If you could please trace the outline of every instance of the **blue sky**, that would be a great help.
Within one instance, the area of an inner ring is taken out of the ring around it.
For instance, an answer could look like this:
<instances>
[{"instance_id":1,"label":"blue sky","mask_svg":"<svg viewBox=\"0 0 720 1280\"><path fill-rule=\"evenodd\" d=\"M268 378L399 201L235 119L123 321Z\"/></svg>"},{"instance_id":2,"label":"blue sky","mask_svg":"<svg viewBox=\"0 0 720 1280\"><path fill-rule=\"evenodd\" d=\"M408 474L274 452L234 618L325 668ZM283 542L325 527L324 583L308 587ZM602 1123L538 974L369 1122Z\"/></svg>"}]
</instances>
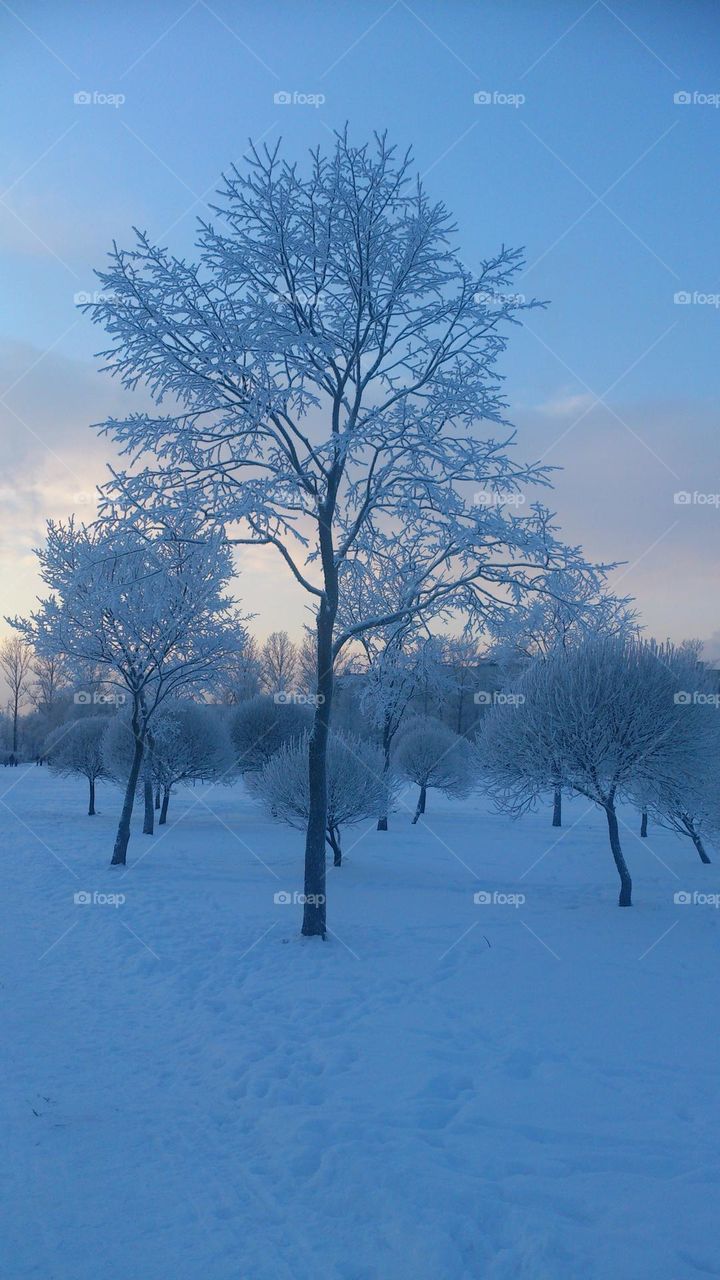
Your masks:
<instances>
[{"instance_id":1,"label":"blue sky","mask_svg":"<svg viewBox=\"0 0 720 1280\"><path fill-rule=\"evenodd\" d=\"M517 289L552 302L515 335L503 365L521 455L561 465L554 502L568 535L598 557L628 560L621 588L634 593L652 634L710 637L716 630L718 524L717 367L719 309L707 298L720 293L717 240L718 182L720 12L713 3L495 0L491 3L231 4L21 3L0 6L4 132L0 248L5 285L0 322L0 422L7 464L0 499L6 508L0 554L11 597L1 611L29 606L35 587L30 547L41 535L43 517L68 511L101 479L107 448L86 427L119 406L120 392L94 371L99 335L74 309L74 295L95 288L93 276L113 238L128 244L133 222L180 253L192 252L195 216L204 214L221 170L241 158L248 138L283 139L286 153L299 157L348 120L355 140L385 128L402 148L410 144L427 187L455 213L463 255L471 267L502 244L525 245L529 265ZM246 564L240 592L257 613L260 633L287 622L287 600L268 590L268 565L256 560ZM279 91L325 97L322 105L274 103ZM79 93L125 96L122 104L74 102ZM700 495L682 506L672 500L678 490ZM697 300L677 304L680 291Z\"/></svg>"}]
</instances>

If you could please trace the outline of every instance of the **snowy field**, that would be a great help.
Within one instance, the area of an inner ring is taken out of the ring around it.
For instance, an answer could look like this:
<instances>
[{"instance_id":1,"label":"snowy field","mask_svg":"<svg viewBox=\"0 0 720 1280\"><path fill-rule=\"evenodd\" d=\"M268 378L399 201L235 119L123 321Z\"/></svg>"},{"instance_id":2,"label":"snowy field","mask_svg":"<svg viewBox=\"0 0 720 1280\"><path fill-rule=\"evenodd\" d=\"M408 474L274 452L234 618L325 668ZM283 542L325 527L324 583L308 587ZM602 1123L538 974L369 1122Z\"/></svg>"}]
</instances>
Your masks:
<instances>
[{"instance_id":1,"label":"snowy field","mask_svg":"<svg viewBox=\"0 0 720 1280\"><path fill-rule=\"evenodd\" d=\"M720 1275L720 1186L717 1007L720 913L707 903L675 904L677 891L720 893L720 862L702 867L690 843L654 830L645 842L623 828L637 905L621 912L603 818L579 800L567 806L565 830L553 833L547 812L514 823L483 812L480 800L449 804L430 794L425 824L411 829L406 814L394 815L388 835L360 828L346 832L346 866L328 871L330 941L300 938L300 907L274 903L274 894L301 890L301 835L268 822L238 787L190 790L175 798L168 829L144 838L136 817L128 869L109 867L119 794L99 786L97 818L84 817L84 786L31 769L0 770L3 928L2 951L2 1275L9 1280L477 1280L680 1280ZM522 905L474 903L479 892L526 895ZM81 892L126 895L123 905L73 902Z\"/></svg>"}]
</instances>

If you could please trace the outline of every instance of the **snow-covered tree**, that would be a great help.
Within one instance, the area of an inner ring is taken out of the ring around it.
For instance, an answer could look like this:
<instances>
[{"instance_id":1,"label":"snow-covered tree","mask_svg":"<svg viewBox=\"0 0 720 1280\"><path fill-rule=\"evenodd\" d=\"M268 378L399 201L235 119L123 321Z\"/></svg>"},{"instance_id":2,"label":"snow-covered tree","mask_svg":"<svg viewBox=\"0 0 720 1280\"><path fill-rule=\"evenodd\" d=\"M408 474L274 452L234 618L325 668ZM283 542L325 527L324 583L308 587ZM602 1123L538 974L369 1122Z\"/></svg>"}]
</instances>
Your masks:
<instances>
[{"instance_id":1,"label":"snow-covered tree","mask_svg":"<svg viewBox=\"0 0 720 1280\"><path fill-rule=\"evenodd\" d=\"M558 792L562 775L562 759L560 749L547 731L545 703L540 698L526 697L525 680L522 675L504 689L502 700L497 701L483 717L473 749L479 772L501 811L518 815L533 805L539 795L551 792L555 798L554 826L560 825ZM533 664L542 660L535 657Z\"/></svg>"},{"instance_id":2,"label":"snow-covered tree","mask_svg":"<svg viewBox=\"0 0 720 1280\"><path fill-rule=\"evenodd\" d=\"M228 777L234 769L234 757L227 729L218 710L209 705L172 699L161 706L152 722L153 749L151 758L149 780L153 790L157 789L161 800L159 825L166 825L169 803L173 789L182 783L218 782ZM114 718L105 736L104 747L106 766L110 775L123 784L130 771L134 749L134 736L127 716L119 715ZM138 793L145 788L142 777L138 782Z\"/></svg>"},{"instance_id":3,"label":"snow-covered tree","mask_svg":"<svg viewBox=\"0 0 720 1280\"><path fill-rule=\"evenodd\" d=\"M495 615L490 624L491 640L489 656L500 662L515 663L519 657L528 661L549 656L559 650L567 650L586 639L602 635L631 637L637 634L639 626L632 598L616 596L608 587L608 572L613 566L603 566L590 575L580 569L552 570L542 575L543 591L537 590L516 604L511 610Z\"/></svg>"},{"instance_id":4,"label":"snow-covered tree","mask_svg":"<svg viewBox=\"0 0 720 1280\"><path fill-rule=\"evenodd\" d=\"M304 637L297 649L297 664L295 682L297 690L314 698L317 686L316 656L317 646L315 631L306 627ZM362 668L362 663L355 648L348 646L335 656L334 665L334 681L348 675L359 673Z\"/></svg>"},{"instance_id":5,"label":"snow-covered tree","mask_svg":"<svg viewBox=\"0 0 720 1280\"><path fill-rule=\"evenodd\" d=\"M234 754L225 723L212 707L190 702L173 702L165 704L154 728L153 780L162 790L162 803L159 824L165 825L172 789L184 782L201 782L216 783L228 778L234 768Z\"/></svg>"},{"instance_id":6,"label":"snow-covered tree","mask_svg":"<svg viewBox=\"0 0 720 1280\"><path fill-rule=\"evenodd\" d=\"M106 519L88 527L49 522L46 546L38 552L42 579L52 593L27 622L16 619L12 623L44 656L58 655L100 677L128 703L134 750L111 864L125 864L131 816L146 740L154 714L167 698L178 696L184 689L205 687L229 654L243 647L244 629L233 601L224 594L234 573L230 551L219 533L202 539L186 515L172 536L154 537L144 523Z\"/></svg>"},{"instance_id":7,"label":"snow-covered tree","mask_svg":"<svg viewBox=\"0 0 720 1280\"><path fill-rule=\"evenodd\" d=\"M706 847L707 840L717 841L720 837L720 716L718 706L720 700L716 680L700 661L697 648L687 644L674 651L671 647L665 659L675 672L679 727L673 742L672 769L657 782L650 780L634 798L644 806L643 817L649 812L659 824L691 840L702 862L710 863Z\"/></svg>"},{"instance_id":8,"label":"snow-covered tree","mask_svg":"<svg viewBox=\"0 0 720 1280\"><path fill-rule=\"evenodd\" d=\"M474 779L471 750L466 739L454 733L439 721L417 718L408 727L398 742L394 763L399 774L419 787L418 801L412 824L416 823L425 812L427 791L435 788L450 797L464 797L471 790Z\"/></svg>"},{"instance_id":9,"label":"snow-covered tree","mask_svg":"<svg viewBox=\"0 0 720 1280\"><path fill-rule=\"evenodd\" d=\"M655 815L662 826L690 839L703 863L710 864L711 860L707 852L706 843L707 838L717 838L719 826L718 797L705 793L698 793L677 804L665 803L657 810Z\"/></svg>"},{"instance_id":10,"label":"snow-covered tree","mask_svg":"<svg viewBox=\"0 0 720 1280\"><path fill-rule=\"evenodd\" d=\"M46 714L52 713L70 689L71 677L69 665L60 655L35 655L31 667L31 671L34 678L30 683L29 696L36 709Z\"/></svg>"},{"instance_id":11,"label":"snow-covered tree","mask_svg":"<svg viewBox=\"0 0 720 1280\"><path fill-rule=\"evenodd\" d=\"M552 785L552 773L557 769L567 786L598 804L606 814L611 849L621 885L618 905L631 906L632 883L621 845L616 808L619 799L635 800L638 795L669 796L677 787L689 756L693 727L676 698L677 691L686 689L692 680L692 664L672 646L610 636L589 639L566 650L553 650L545 659L532 662L516 684L517 702L494 707L484 722L480 742L481 759L489 783L502 807L516 814L528 808Z\"/></svg>"},{"instance_id":12,"label":"snow-covered tree","mask_svg":"<svg viewBox=\"0 0 720 1280\"><path fill-rule=\"evenodd\" d=\"M49 767L61 776L81 775L87 779L89 786L89 797L88 816L95 816L95 790L97 780L109 777L105 761L103 741L108 725L108 718L103 715L79 718L56 728L47 738L45 749Z\"/></svg>"},{"instance_id":13,"label":"snow-covered tree","mask_svg":"<svg viewBox=\"0 0 720 1280\"><path fill-rule=\"evenodd\" d=\"M312 723L312 713L308 706L289 700L277 699L268 695L259 695L242 703L233 711L230 721L230 733L238 769L244 773L251 773L261 769L280 748L290 741L306 735Z\"/></svg>"},{"instance_id":14,"label":"snow-covered tree","mask_svg":"<svg viewBox=\"0 0 720 1280\"><path fill-rule=\"evenodd\" d=\"M436 634L431 634L422 643L421 659L417 669L417 684L409 710L410 714L416 717L442 720L451 704L453 696L453 685L452 674L445 660L446 652L446 637Z\"/></svg>"},{"instance_id":15,"label":"snow-covered tree","mask_svg":"<svg viewBox=\"0 0 720 1280\"><path fill-rule=\"evenodd\" d=\"M114 477L112 499L170 521L188 507L235 530L232 541L272 547L310 598L316 611L316 711L309 742L310 806L306 838L304 934L325 935L326 753L332 710L334 662L345 643L393 618L375 614L342 631L336 627L341 588L353 590L342 568L383 541L387 549L410 537L419 548L409 616L419 616L452 595L479 616L514 583L520 590L539 571L580 559L557 542L548 512L536 505L523 517L502 508L501 496L547 481L547 469L514 461L496 364L522 305L510 288L522 260L519 251L503 249L471 273L457 256L452 218L411 176L411 156L399 157L383 136L372 145L353 146L345 132L329 155L314 152L307 173L274 150L252 148L243 171L233 168L221 187L217 226L200 223L198 264L175 257L140 233L131 251L114 248L101 280L103 295L89 310L110 336L105 366L130 389L142 384L171 410L108 421L103 429L132 457L154 455L156 462ZM501 501L472 501L479 491ZM490 433L478 429L483 420L495 424Z\"/></svg>"},{"instance_id":16,"label":"snow-covered tree","mask_svg":"<svg viewBox=\"0 0 720 1280\"><path fill-rule=\"evenodd\" d=\"M466 712L468 706L473 706L473 694L476 690L478 681L477 669L481 659L478 643L473 637L455 636L446 638L444 648L444 658L448 668L448 682L456 702L455 721L455 729L458 734L463 734L469 729Z\"/></svg>"},{"instance_id":17,"label":"snow-covered tree","mask_svg":"<svg viewBox=\"0 0 720 1280\"><path fill-rule=\"evenodd\" d=\"M7 753L9 757L12 732L10 719L4 711L0 710L0 744L4 753ZM7 757L4 762L6 767L10 760Z\"/></svg>"},{"instance_id":18,"label":"snow-covered tree","mask_svg":"<svg viewBox=\"0 0 720 1280\"><path fill-rule=\"evenodd\" d=\"M362 704L380 734L383 756L383 775L387 782L385 798L379 811L377 826L378 831L387 831L390 802L391 761L393 745L410 702L417 687L418 669L422 661L422 643L411 639L413 629L410 621L404 619L393 626L383 629L383 633L363 637L363 644L368 662Z\"/></svg>"},{"instance_id":19,"label":"snow-covered tree","mask_svg":"<svg viewBox=\"0 0 720 1280\"><path fill-rule=\"evenodd\" d=\"M317 687L316 655L317 649L315 634L306 628L303 638L298 647L297 660L297 685L299 690L307 694L314 694Z\"/></svg>"},{"instance_id":20,"label":"snow-covered tree","mask_svg":"<svg viewBox=\"0 0 720 1280\"><path fill-rule=\"evenodd\" d=\"M102 741L102 752L107 775L117 786L125 788L131 771L135 750L136 741L129 713L124 709L105 721L105 731ZM142 795L144 781L141 773L136 782L136 794Z\"/></svg>"},{"instance_id":21,"label":"snow-covered tree","mask_svg":"<svg viewBox=\"0 0 720 1280\"><path fill-rule=\"evenodd\" d=\"M298 658L296 648L286 631L278 631L270 634L262 648L261 657L262 685L265 691L271 695L293 688L297 669Z\"/></svg>"},{"instance_id":22,"label":"snow-covered tree","mask_svg":"<svg viewBox=\"0 0 720 1280\"><path fill-rule=\"evenodd\" d=\"M489 624L492 640L488 655L512 673L518 664L547 657L552 653L565 652L585 639L603 635L632 637L638 633L637 615L631 597L620 597L609 591L608 570L615 566L606 566L591 575L576 567L562 571L552 570L542 576L543 591L537 590L517 603L513 609L495 615ZM562 826L562 777L556 775L553 786L553 827Z\"/></svg>"},{"instance_id":23,"label":"snow-covered tree","mask_svg":"<svg viewBox=\"0 0 720 1280\"><path fill-rule=\"evenodd\" d=\"M255 639L248 633L242 649L228 658L219 668L214 687L215 700L226 706L234 706L255 696L260 692L261 676L261 658Z\"/></svg>"},{"instance_id":24,"label":"snow-covered tree","mask_svg":"<svg viewBox=\"0 0 720 1280\"><path fill-rule=\"evenodd\" d=\"M412 547L400 543L395 549L391 561L385 560L381 554L356 559L346 570L353 578L352 590L341 592L338 613L338 625L349 630L360 620L379 612L394 616L393 620L377 628L361 630L357 637L364 661L361 707L380 738L383 755L383 775L387 781L386 798L379 812L377 830L387 830L392 773L391 760L393 745L409 706L421 687L430 687L433 674L440 671L441 642L427 632L431 615L435 619L449 616L449 607L441 600L433 612L429 608L421 619L407 610L408 591L412 591L415 578L416 563Z\"/></svg>"},{"instance_id":25,"label":"snow-covered tree","mask_svg":"<svg viewBox=\"0 0 720 1280\"><path fill-rule=\"evenodd\" d=\"M342 865L341 829L375 816L386 793L386 784L382 772L382 755L375 746L353 735L332 731L330 739L328 758L328 803L326 840L332 851L334 866ZM250 783L252 792L264 802L274 817L293 826L303 827L307 821L310 809L307 737L288 742L275 753ZM390 788L391 800L395 788L392 783Z\"/></svg>"},{"instance_id":26,"label":"snow-covered tree","mask_svg":"<svg viewBox=\"0 0 720 1280\"><path fill-rule=\"evenodd\" d=\"M128 788L130 779L134 774L134 763L137 741L130 715L121 713L114 716L107 729L103 742L103 754L108 774L120 788ZM154 835L154 770L153 766L154 732L148 723L145 728L141 766L135 785L135 799L143 802L143 835ZM161 712L156 712L152 722L154 726Z\"/></svg>"},{"instance_id":27,"label":"snow-covered tree","mask_svg":"<svg viewBox=\"0 0 720 1280\"><path fill-rule=\"evenodd\" d=\"M33 658L32 648L17 635L7 638L0 646L0 669L10 690L9 708L12 724L12 752L13 762L16 761L18 750L18 733L20 708L29 690Z\"/></svg>"}]
</instances>

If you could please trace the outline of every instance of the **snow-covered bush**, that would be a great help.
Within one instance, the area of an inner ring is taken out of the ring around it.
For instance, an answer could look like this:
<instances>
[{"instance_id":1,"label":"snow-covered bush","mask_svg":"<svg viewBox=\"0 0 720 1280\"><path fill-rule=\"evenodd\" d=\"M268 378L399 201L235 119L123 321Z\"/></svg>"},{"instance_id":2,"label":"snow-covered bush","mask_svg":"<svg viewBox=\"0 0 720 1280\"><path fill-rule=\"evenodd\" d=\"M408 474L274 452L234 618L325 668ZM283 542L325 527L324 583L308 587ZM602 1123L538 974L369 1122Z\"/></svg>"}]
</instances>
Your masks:
<instances>
[{"instance_id":1,"label":"snow-covered bush","mask_svg":"<svg viewBox=\"0 0 720 1280\"><path fill-rule=\"evenodd\" d=\"M130 715L122 711L105 721L105 731L102 741L102 754L107 777L120 787L126 786L131 770L135 748L135 736L133 732ZM143 778L140 773L136 780L136 792L142 794Z\"/></svg>"},{"instance_id":2,"label":"snow-covered bush","mask_svg":"<svg viewBox=\"0 0 720 1280\"><path fill-rule=\"evenodd\" d=\"M528 808L551 786L555 771L567 786L598 804L606 814L611 848L621 884L619 906L631 906L632 883L620 842L616 804L621 798L645 805L652 795L658 812L690 792L693 774L708 749L703 734L710 721L689 715L687 701L704 677L695 657L681 648L609 636L593 639L533 662L516 685L523 702L495 706L484 721L478 749L488 782L502 808L516 813Z\"/></svg>"},{"instance_id":3,"label":"snow-covered bush","mask_svg":"<svg viewBox=\"0 0 720 1280\"><path fill-rule=\"evenodd\" d=\"M189 702L168 703L158 717L153 733L152 768L153 784L162 791L162 807L158 824L165 825L172 788L182 782L216 782L228 777L234 768L234 754L225 722L213 707Z\"/></svg>"},{"instance_id":4,"label":"snow-covered bush","mask_svg":"<svg viewBox=\"0 0 720 1280\"><path fill-rule=\"evenodd\" d=\"M326 838L334 856L334 865L339 866L342 861L340 829L377 815L386 795L382 752L371 744L352 735L332 732L328 753L328 814ZM250 781L251 790L268 808L274 817L296 827L305 828L310 810L310 796L307 739L303 737L285 743ZM396 788L391 782L391 799Z\"/></svg>"},{"instance_id":5,"label":"snow-covered bush","mask_svg":"<svg viewBox=\"0 0 720 1280\"><path fill-rule=\"evenodd\" d=\"M161 799L160 825L165 825L172 788L182 782L216 781L233 771L234 757L226 727L216 708L187 701L166 703L159 711L153 723L152 738L145 758L148 771L137 779L137 795L141 796L147 783ZM134 736L129 716L122 714L113 717L102 743L107 774L119 785L125 786L132 764L134 749Z\"/></svg>"},{"instance_id":6,"label":"snow-covered bush","mask_svg":"<svg viewBox=\"0 0 720 1280\"><path fill-rule=\"evenodd\" d=\"M103 741L103 754L108 775L116 785L125 791L126 799L133 779L133 800L144 801L144 813L143 834L153 835L154 831L153 734L147 729L143 739L142 767L137 771L135 765L138 743L132 715L126 710L115 715L109 725Z\"/></svg>"},{"instance_id":7,"label":"snow-covered bush","mask_svg":"<svg viewBox=\"0 0 720 1280\"><path fill-rule=\"evenodd\" d=\"M654 811L654 815L661 825L691 839L702 862L708 865L711 861L705 846L705 841L712 829L705 812L704 802L698 805L691 802L687 804ZM714 824L714 838L717 839L717 825Z\"/></svg>"},{"instance_id":8,"label":"snow-covered bush","mask_svg":"<svg viewBox=\"0 0 720 1280\"><path fill-rule=\"evenodd\" d=\"M534 592L513 603L513 607L490 620L489 628L492 639L488 654L510 675L528 662L545 658L550 654L567 652L587 638L612 635L630 637L637 633L637 617L630 597L619 597L609 592L606 568L602 567L593 575L574 569L552 570L537 576ZM561 827L563 779L556 771L552 778L553 806L553 826Z\"/></svg>"},{"instance_id":9,"label":"snow-covered bush","mask_svg":"<svg viewBox=\"0 0 720 1280\"><path fill-rule=\"evenodd\" d=\"M281 701L267 695L259 695L238 705L230 717L230 733L238 767L244 774L260 770L284 745L308 732L312 721L312 713L308 705L291 700Z\"/></svg>"},{"instance_id":10,"label":"snow-covered bush","mask_svg":"<svg viewBox=\"0 0 720 1280\"><path fill-rule=\"evenodd\" d=\"M80 718L60 726L51 733L46 740L45 749L49 767L61 776L78 775L86 777L89 784L89 799L88 816L95 816L95 785L97 780L108 777L103 748L103 740L109 721L104 715Z\"/></svg>"},{"instance_id":11,"label":"snow-covered bush","mask_svg":"<svg viewBox=\"0 0 720 1280\"><path fill-rule=\"evenodd\" d=\"M562 763L560 744L556 743L553 728L547 717L544 700L534 695L532 675L528 673L518 679L509 687L503 700L496 702L482 718L474 747L474 754L480 775L500 810L517 815L534 806L536 799L547 792L556 793L562 786ZM537 658L533 661L538 664L545 659Z\"/></svg>"},{"instance_id":12,"label":"snow-covered bush","mask_svg":"<svg viewBox=\"0 0 720 1280\"><path fill-rule=\"evenodd\" d=\"M395 755L395 766L399 774L419 787L418 803L412 821L414 825L425 811L427 790L433 788L450 797L463 797L470 791L473 783L472 755L467 739L454 733L440 722L418 718L412 721L399 741Z\"/></svg>"},{"instance_id":13,"label":"snow-covered bush","mask_svg":"<svg viewBox=\"0 0 720 1280\"><path fill-rule=\"evenodd\" d=\"M647 807L655 820L662 826L690 839L703 863L710 863L705 841L720 842L720 716L713 702L683 704L683 720L687 719L686 732L676 747L675 777L665 780L664 786L649 789ZM701 677L699 683L706 685L702 693L707 696L710 684Z\"/></svg>"}]
</instances>

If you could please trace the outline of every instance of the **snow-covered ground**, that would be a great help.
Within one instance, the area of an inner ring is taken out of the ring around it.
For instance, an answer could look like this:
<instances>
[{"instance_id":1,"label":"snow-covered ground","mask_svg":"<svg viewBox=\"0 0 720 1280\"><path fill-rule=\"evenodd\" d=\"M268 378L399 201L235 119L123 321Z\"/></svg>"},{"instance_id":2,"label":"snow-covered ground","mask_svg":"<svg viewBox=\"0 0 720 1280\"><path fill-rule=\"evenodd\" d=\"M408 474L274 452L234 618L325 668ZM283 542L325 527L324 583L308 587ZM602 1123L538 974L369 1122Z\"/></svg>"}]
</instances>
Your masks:
<instances>
[{"instance_id":1,"label":"snow-covered ground","mask_svg":"<svg viewBox=\"0 0 720 1280\"><path fill-rule=\"evenodd\" d=\"M672 1280L720 1275L720 1188L717 1009L719 913L710 903L675 904L677 891L720 893L720 863L702 867L690 843L652 829L647 842L624 830L637 905L622 912L602 818L579 800L567 806L563 833L553 832L546 812L515 824L484 812L480 800L448 805L431 792L424 827L396 814L387 835L361 829L346 832L346 866L329 870L329 942L299 937L300 907L273 902L275 893L301 890L301 835L268 822L238 787L190 790L175 800L169 828L151 839L134 830L128 870L108 868L119 798L111 788L98 788L99 817L86 818L84 786L32 769L0 770L2 933L2 1276L16 1280L481 1280ZM479 892L526 895L523 904L473 902ZM123 905L73 902L81 894L125 894Z\"/></svg>"}]
</instances>

